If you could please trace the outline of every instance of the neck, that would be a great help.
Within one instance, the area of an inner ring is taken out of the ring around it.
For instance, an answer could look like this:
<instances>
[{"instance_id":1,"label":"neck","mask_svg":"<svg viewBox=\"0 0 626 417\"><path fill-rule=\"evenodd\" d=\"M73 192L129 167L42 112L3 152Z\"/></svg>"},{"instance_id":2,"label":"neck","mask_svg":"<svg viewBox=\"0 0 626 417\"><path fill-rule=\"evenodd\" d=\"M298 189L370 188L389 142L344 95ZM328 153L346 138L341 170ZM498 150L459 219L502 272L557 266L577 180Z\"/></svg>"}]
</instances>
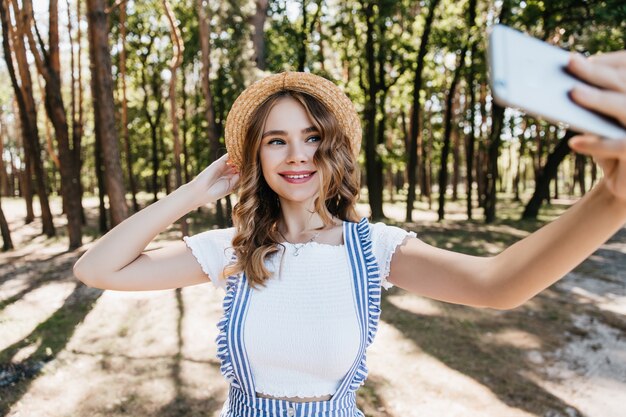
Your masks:
<instances>
[{"instance_id":1,"label":"neck","mask_svg":"<svg viewBox=\"0 0 626 417\"><path fill-rule=\"evenodd\" d=\"M320 216L314 209L314 204L313 200L303 203L286 202L281 199L281 218L278 227L285 238L296 241L302 239L309 238L308 234L313 233L321 229L325 226Z\"/></svg>"}]
</instances>

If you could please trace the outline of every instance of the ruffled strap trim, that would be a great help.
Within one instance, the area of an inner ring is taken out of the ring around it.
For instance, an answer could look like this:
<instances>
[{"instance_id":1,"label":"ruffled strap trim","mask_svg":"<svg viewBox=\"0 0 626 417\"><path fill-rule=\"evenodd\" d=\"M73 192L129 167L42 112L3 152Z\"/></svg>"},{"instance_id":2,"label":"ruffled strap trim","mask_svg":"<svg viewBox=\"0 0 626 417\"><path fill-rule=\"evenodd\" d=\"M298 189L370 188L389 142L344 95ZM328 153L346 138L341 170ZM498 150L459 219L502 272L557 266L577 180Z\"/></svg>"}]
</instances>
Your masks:
<instances>
[{"instance_id":1,"label":"ruffled strap trim","mask_svg":"<svg viewBox=\"0 0 626 417\"><path fill-rule=\"evenodd\" d=\"M223 302L223 315L217 324L218 334L216 338L217 350L217 358L221 361L220 369L221 373L232 386L241 389L241 386L236 377L227 341L227 330L238 285L240 281L240 274L228 276L226 284L226 293Z\"/></svg>"},{"instance_id":2,"label":"ruffled strap trim","mask_svg":"<svg viewBox=\"0 0 626 417\"><path fill-rule=\"evenodd\" d=\"M394 240L392 242L392 250L385 260L384 269L381 274L382 278L381 283L382 288L388 290L395 285L390 282L387 279L390 273L392 257L396 250L399 245L403 243L405 239L409 238L413 238L417 237L416 233L412 231L408 231L405 235L394 237Z\"/></svg>"},{"instance_id":3,"label":"ruffled strap trim","mask_svg":"<svg viewBox=\"0 0 626 417\"><path fill-rule=\"evenodd\" d=\"M358 236L362 252L363 259L367 277L367 289L366 293L367 297L368 312L367 323L367 337L365 349L370 346L375 337L377 330L381 312L380 306L381 298L381 281L380 272L377 261L372 250L372 245L370 224L366 218L363 218L356 226ZM366 361L366 354L364 350L360 362L350 385L350 390L355 391L364 383L368 373Z\"/></svg>"}]
</instances>

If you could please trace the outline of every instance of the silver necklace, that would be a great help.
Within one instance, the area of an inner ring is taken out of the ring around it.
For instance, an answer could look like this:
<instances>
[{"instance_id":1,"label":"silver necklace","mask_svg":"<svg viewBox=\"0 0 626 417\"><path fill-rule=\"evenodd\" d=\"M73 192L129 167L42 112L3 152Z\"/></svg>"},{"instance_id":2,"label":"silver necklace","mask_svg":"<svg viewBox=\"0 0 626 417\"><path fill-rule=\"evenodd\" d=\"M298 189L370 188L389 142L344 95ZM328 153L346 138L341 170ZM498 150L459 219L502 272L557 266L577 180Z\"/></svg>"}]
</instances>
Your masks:
<instances>
[{"instance_id":1,"label":"silver necklace","mask_svg":"<svg viewBox=\"0 0 626 417\"><path fill-rule=\"evenodd\" d=\"M293 256L299 256L299 253L301 249L307 245L315 240L320 234L320 232L315 233L312 238L307 241L308 242L300 243L295 243L289 242L285 236L279 231L278 233L281 235L284 240L292 246L293 246L294 250Z\"/></svg>"}]
</instances>

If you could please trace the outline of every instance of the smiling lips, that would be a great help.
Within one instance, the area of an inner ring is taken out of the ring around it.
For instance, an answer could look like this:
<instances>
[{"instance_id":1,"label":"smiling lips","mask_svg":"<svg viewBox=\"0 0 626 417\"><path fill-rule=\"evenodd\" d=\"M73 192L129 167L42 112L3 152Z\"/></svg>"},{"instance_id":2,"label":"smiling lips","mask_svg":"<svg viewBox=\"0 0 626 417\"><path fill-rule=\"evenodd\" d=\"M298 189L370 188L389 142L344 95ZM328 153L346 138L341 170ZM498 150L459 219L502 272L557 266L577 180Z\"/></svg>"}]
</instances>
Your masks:
<instances>
[{"instance_id":1,"label":"smiling lips","mask_svg":"<svg viewBox=\"0 0 626 417\"><path fill-rule=\"evenodd\" d=\"M304 183L310 180L317 171L286 171L284 172L280 172L279 175L284 178L287 182L297 184Z\"/></svg>"}]
</instances>

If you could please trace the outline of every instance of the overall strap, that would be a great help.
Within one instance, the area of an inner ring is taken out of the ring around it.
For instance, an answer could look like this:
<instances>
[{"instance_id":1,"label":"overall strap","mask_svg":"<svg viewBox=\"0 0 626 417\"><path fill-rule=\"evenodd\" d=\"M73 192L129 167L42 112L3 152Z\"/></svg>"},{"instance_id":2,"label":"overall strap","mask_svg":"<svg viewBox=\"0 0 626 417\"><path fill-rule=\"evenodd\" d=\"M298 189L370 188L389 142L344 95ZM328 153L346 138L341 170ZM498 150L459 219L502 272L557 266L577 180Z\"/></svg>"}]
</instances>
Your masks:
<instances>
[{"instance_id":1,"label":"overall strap","mask_svg":"<svg viewBox=\"0 0 626 417\"><path fill-rule=\"evenodd\" d=\"M358 319L361 331L359 354L331 400L339 400L344 396L350 393L354 393L365 381L368 371L366 363L366 349L373 341L377 328L380 312L381 282L378 265L372 251L372 246L369 223L365 217L358 223L344 222L344 238L353 281L353 285Z\"/></svg>"},{"instance_id":2,"label":"overall strap","mask_svg":"<svg viewBox=\"0 0 626 417\"><path fill-rule=\"evenodd\" d=\"M217 338L217 356L221 363L220 370L224 377L229 381L231 385L254 398L255 392L253 378L245 347L243 329L249 304L251 289L244 273L228 277L225 297L223 303L224 313L217 326L219 331Z\"/></svg>"}]
</instances>

